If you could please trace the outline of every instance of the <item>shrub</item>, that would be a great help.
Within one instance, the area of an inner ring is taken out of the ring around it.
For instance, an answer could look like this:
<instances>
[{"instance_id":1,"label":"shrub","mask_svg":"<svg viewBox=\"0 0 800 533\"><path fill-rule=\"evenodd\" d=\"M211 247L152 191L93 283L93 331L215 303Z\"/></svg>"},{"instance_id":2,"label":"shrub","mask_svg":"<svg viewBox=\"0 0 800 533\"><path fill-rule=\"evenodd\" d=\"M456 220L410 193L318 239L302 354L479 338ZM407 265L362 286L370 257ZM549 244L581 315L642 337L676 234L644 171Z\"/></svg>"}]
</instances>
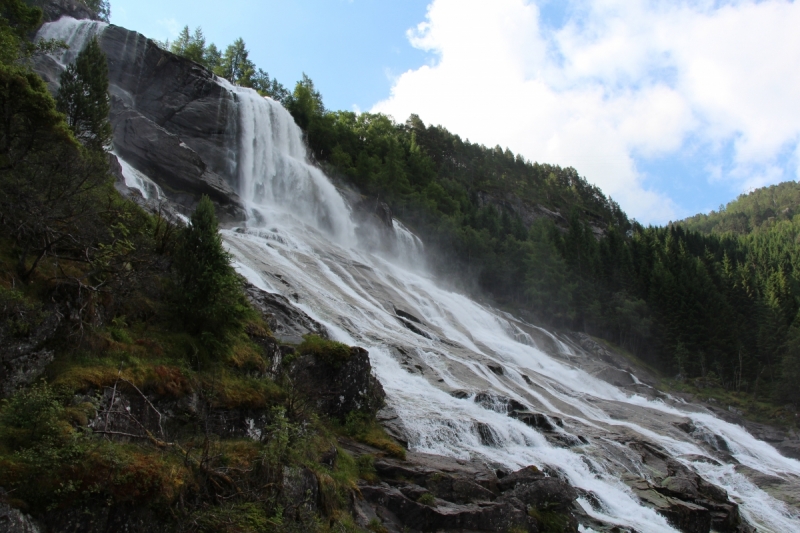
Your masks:
<instances>
[{"instance_id":1,"label":"shrub","mask_svg":"<svg viewBox=\"0 0 800 533\"><path fill-rule=\"evenodd\" d=\"M40 306L30 301L20 292L12 289L6 289L0 286L0 332L4 331L11 337L19 338L29 336L36 327L40 325L44 317L44 313L41 310Z\"/></svg>"},{"instance_id":2,"label":"shrub","mask_svg":"<svg viewBox=\"0 0 800 533\"><path fill-rule=\"evenodd\" d=\"M427 506L434 507L436 506L436 499L433 494L428 492L423 494L418 498L417 502Z\"/></svg>"}]
</instances>

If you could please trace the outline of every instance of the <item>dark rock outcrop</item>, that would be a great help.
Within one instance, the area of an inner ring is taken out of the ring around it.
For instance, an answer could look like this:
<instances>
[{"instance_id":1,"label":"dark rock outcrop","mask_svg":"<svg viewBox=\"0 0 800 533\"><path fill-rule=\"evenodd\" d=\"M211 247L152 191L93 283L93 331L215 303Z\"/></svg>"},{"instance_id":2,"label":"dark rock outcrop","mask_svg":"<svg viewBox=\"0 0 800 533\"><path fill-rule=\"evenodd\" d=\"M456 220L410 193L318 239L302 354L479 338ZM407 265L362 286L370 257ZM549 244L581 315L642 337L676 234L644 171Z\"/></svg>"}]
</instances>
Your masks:
<instances>
[{"instance_id":1,"label":"dark rock outcrop","mask_svg":"<svg viewBox=\"0 0 800 533\"><path fill-rule=\"evenodd\" d=\"M63 16L68 16L80 20L85 19L94 20L98 20L97 14L95 13L84 4L77 0L49 0L45 1L37 0L39 1L29 2L42 8L43 12L43 22L49 22L57 20Z\"/></svg>"},{"instance_id":2,"label":"dark rock outcrop","mask_svg":"<svg viewBox=\"0 0 800 533\"><path fill-rule=\"evenodd\" d=\"M7 533L40 533L41 529L31 518L23 513L19 510L12 507L4 501L5 492L0 488L0 531Z\"/></svg>"},{"instance_id":3,"label":"dark rock outcrop","mask_svg":"<svg viewBox=\"0 0 800 533\"><path fill-rule=\"evenodd\" d=\"M45 348L48 342L56 332L61 321L61 314L51 310L47 315L45 319L39 323L31 333L21 338L16 338L0 323L0 398L10 397L21 386L32 384L43 373L46 367L53 359L54 355L52 350Z\"/></svg>"},{"instance_id":4,"label":"dark rock outcrop","mask_svg":"<svg viewBox=\"0 0 800 533\"><path fill-rule=\"evenodd\" d=\"M305 335L314 334L324 338L329 338L324 326L320 324L291 303L288 299L281 295L266 292L248 283L244 288L249 301L260 312L267 322L274 336L283 343L297 344L301 343Z\"/></svg>"},{"instance_id":5,"label":"dark rock outcrop","mask_svg":"<svg viewBox=\"0 0 800 533\"><path fill-rule=\"evenodd\" d=\"M359 488L363 500L354 505L361 511L356 513L366 527L368 517L377 517L389 531L441 531L502 532L512 530L533 532L553 530L576 533L578 525L575 513L578 491L565 482L547 475L535 467L528 467L499 479L494 470L477 461L466 461L417 453L409 453L405 461L381 457L373 463L380 480L376 482L360 481ZM344 444L356 454L368 453L368 447Z\"/></svg>"},{"instance_id":6,"label":"dark rock outcrop","mask_svg":"<svg viewBox=\"0 0 800 533\"><path fill-rule=\"evenodd\" d=\"M312 355L301 356L292 363L289 372L295 388L313 403L316 409L320 413L342 421L352 410L374 415L385 405L385 393L381 384L373 374L368 352L362 348L353 347L346 361L338 365L319 359Z\"/></svg>"},{"instance_id":7,"label":"dark rock outcrop","mask_svg":"<svg viewBox=\"0 0 800 533\"><path fill-rule=\"evenodd\" d=\"M131 165L160 185L168 198L191 210L202 194L208 194L220 208L218 213L223 221L244 220L245 213L238 195L238 172L236 160L232 155L238 145L238 108L235 94L225 88L209 70L189 60L160 49L153 41L138 33L111 24L100 35L99 42L108 59L110 90L112 97L110 118L114 132L114 150ZM33 67L45 80L52 91L57 91L62 68L51 56L38 56Z\"/></svg>"},{"instance_id":8,"label":"dark rock outcrop","mask_svg":"<svg viewBox=\"0 0 800 533\"><path fill-rule=\"evenodd\" d=\"M662 450L650 444L642 442L629 443L629 447L639 453L651 476L649 480L627 475L623 479L644 504L654 509L667 518L671 524L685 533L707 533L712 530L721 533L748 533L754 530L740 516L738 505L730 500L726 491L707 481Z\"/></svg>"}]
</instances>

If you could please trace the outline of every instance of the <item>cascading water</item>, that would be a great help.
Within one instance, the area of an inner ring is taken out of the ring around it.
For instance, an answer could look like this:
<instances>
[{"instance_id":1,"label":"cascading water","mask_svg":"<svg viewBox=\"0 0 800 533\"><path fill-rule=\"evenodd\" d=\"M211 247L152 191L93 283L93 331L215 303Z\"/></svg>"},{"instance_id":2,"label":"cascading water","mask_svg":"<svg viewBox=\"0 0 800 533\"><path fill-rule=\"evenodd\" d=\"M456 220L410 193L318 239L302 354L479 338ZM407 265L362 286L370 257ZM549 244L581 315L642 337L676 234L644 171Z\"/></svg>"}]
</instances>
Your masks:
<instances>
[{"instance_id":1,"label":"cascading water","mask_svg":"<svg viewBox=\"0 0 800 533\"><path fill-rule=\"evenodd\" d=\"M51 56L63 66L68 65L73 62L90 39L101 34L109 24L104 22L96 21L77 20L70 17L63 17L56 22L43 25L37 34L37 41L50 40L61 41L66 44L67 48Z\"/></svg>"},{"instance_id":2,"label":"cascading water","mask_svg":"<svg viewBox=\"0 0 800 533\"><path fill-rule=\"evenodd\" d=\"M237 100L239 132L234 177L251 218L246 229L222 231L239 271L259 288L292 296L299 308L326 326L334 339L368 348L374 369L387 392L388 402L403 422L413 450L462 458L479 458L491 464L514 468L530 465L547 466L594 496L594 501L578 500L588 514L600 520L649 533L675 531L662 516L642 504L619 478L626 473L648 478L648 466L626 444L633 440L654 442L705 479L723 487L740 506L743 516L760 530L781 533L800 530L798 506L790 506L756 485L748 471L780 481L797 494L800 486L800 462L781 456L775 449L736 427L678 400L651 400L613 386L582 369L590 357L570 341L442 288L430 275L413 263L424 251L419 239L395 220L392 230L398 243L394 253L374 253L358 242L358 228L344 199L321 171L309 163L301 133L286 110L276 102L219 81ZM103 31L99 23L63 19L42 29L39 38L58 38L74 45L60 60L62 65L71 61L89 37ZM504 413L510 399L564 422L553 431L571 448L553 446L543 434ZM122 164L129 187L141 187L145 196L156 194L147 177ZM691 422L692 433L676 430L677 422ZM479 390L489 394L486 402L474 401ZM710 443L722 443L727 451L718 454ZM458 389L469 392L455 397L449 393Z\"/></svg>"},{"instance_id":3,"label":"cascading water","mask_svg":"<svg viewBox=\"0 0 800 533\"><path fill-rule=\"evenodd\" d=\"M627 469L641 475L648 469L613 436L630 432L659 444L705 478L724 487L741 506L742 514L762 531L800 531L800 518L795 510L767 494L729 464L719 466L697 459L710 454L700 439L676 433L668 421L689 418L699 427L724 438L737 461L765 473L800 481L800 462L782 457L774 449L738 428L711 416L627 393L537 349L535 339L548 338L564 359L579 359L583 356L556 336L439 287L429 275L393 258L366 251L353 240L354 226L343 198L320 171L308 163L300 130L281 106L246 89L232 89L239 99L242 129L239 156L240 191L255 214L251 222L262 230L222 232L242 274L256 285L274 292L296 295L299 307L324 325L336 339L368 348L376 373L409 434L411 447L418 451L464 458L476 457L514 469L531 464L554 467L573 484L596 495L601 504L580 501L587 513L605 522L633 527L646 532L675 531L662 516L642 505L619 478ZM570 449L552 446L542 434L507 415L499 405L485 407L468 397L459 399L448 393L455 389L493 392L565 420L563 435L579 442L577 435L590 435L588 443ZM422 252L418 239L399 223L394 223L397 239ZM420 323L410 330L396 309L418 318ZM419 365L403 364L408 355ZM503 368L500 376L488 367Z\"/></svg>"}]
</instances>

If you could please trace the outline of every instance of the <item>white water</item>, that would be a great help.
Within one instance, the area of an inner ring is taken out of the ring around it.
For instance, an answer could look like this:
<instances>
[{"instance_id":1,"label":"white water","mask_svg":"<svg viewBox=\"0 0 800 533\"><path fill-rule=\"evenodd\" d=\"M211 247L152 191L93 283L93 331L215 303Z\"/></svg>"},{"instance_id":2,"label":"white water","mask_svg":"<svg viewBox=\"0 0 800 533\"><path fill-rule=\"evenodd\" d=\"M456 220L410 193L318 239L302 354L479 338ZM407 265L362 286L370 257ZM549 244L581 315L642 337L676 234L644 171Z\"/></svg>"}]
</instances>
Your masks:
<instances>
[{"instance_id":1,"label":"white water","mask_svg":"<svg viewBox=\"0 0 800 533\"><path fill-rule=\"evenodd\" d=\"M539 432L499 412L481 407L470 398L459 400L447 393L452 389L489 390L566 419L565 431L589 434L598 439L629 431L659 444L676 456L712 454L701 440L669 430L660 417L691 418L696 425L724 438L738 462L765 473L799 479L800 463L780 456L773 448L752 438L743 430L706 414L687 412L622 391L536 348L534 338L542 338L542 331L480 305L464 296L443 290L430 276L392 257L384 257L360 248L353 238L353 224L341 196L317 169L308 165L300 132L280 105L242 89L234 89L240 98L240 120L247 130L239 149L241 191L259 214L245 233L223 232L241 272L254 283L269 290L299 295L298 306L325 325L337 340L368 347L376 373L386 389L390 402L408 429L413 450L462 458L478 457L516 469L529 464L554 466L576 486L593 492L603 504L599 510L585 503L586 512L607 522L631 526L646 532L673 531L662 517L640 504L619 478L621 461L606 458L591 444L569 449L551 446ZM742 505L742 513L764 531L800 531L800 522L795 511L768 495L729 465L719 466L686 460L686 464L723 487ZM397 307L420 318L428 338L407 330L394 314ZM397 238L422 253L421 243L406 229L396 222ZM581 354L559 339L544 332L566 358L581 358ZM647 472L634 455L618 444L621 453L639 474ZM424 373L409 365L403 367L398 347L413 355ZM482 439L475 422L490 426L494 443ZM486 364L503 366L504 376L495 375ZM593 473L584 459L592 458Z\"/></svg>"},{"instance_id":2,"label":"white water","mask_svg":"<svg viewBox=\"0 0 800 533\"><path fill-rule=\"evenodd\" d=\"M581 369L588 355L553 334L486 307L462 295L445 290L424 269L414 266L425 250L418 238L395 220L394 230L398 243L396 255L371 252L359 244L355 224L345 200L321 171L309 164L299 129L280 104L220 81L239 101L240 144L235 148L240 196L247 202L251 218L244 232L226 231L222 233L240 272L259 288L297 298L297 306L325 325L336 340L367 347L376 373L388 394L388 401L406 425L413 450L462 458L473 457L515 468L531 464L554 467L574 485L592 492L603 505L598 510L581 500L588 514L606 522L629 526L646 533L674 531L662 516L641 505L618 477L627 472L647 477L647 467L626 443L638 439L656 443L710 481L722 486L741 507L742 514L762 531L781 533L800 530L799 513L758 487L737 464L780 479L799 492L800 462L783 457L770 445L757 440L741 428L677 402L650 401L610 385ZM577 443L576 434L586 437L589 443L567 448L552 446L541 433L495 410L483 408L471 399L456 399L448 393L455 389L493 392L519 401L536 411L564 418L563 437ZM94 23L57 22L43 33L77 43L95 30ZM398 308L419 318L424 336L410 331L395 314ZM710 434L724 439L734 460L730 461L705 443ZM690 418L698 429L693 436L674 429L673 422ZM123 169L129 186L136 187L140 177L131 169ZM722 467L683 456L717 457ZM490 439L478 432L477 422L489 427ZM495 374L488 365L503 368L503 375Z\"/></svg>"},{"instance_id":3,"label":"white water","mask_svg":"<svg viewBox=\"0 0 800 533\"><path fill-rule=\"evenodd\" d=\"M46 40L53 40L62 41L68 46L64 50L52 55L63 67L73 62L91 38L100 35L108 26L106 22L95 21L77 20L70 17L63 17L57 21L43 25L37 34L37 41Z\"/></svg>"},{"instance_id":4,"label":"white water","mask_svg":"<svg viewBox=\"0 0 800 533\"><path fill-rule=\"evenodd\" d=\"M158 185L149 177L135 168L120 156L116 153L112 152L116 156L121 168L126 187L140 191L145 200L160 200L164 198L163 193Z\"/></svg>"}]
</instances>

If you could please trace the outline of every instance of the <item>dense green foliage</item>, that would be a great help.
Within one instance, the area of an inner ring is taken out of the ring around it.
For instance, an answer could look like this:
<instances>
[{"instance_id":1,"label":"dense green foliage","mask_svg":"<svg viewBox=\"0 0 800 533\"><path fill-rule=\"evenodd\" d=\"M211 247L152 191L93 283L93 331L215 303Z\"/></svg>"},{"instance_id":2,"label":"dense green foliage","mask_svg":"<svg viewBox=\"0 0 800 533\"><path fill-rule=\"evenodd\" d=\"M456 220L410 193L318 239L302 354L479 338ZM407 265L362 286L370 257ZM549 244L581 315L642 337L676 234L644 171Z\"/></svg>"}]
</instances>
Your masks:
<instances>
[{"instance_id":1,"label":"dense green foliage","mask_svg":"<svg viewBox=\"0 0 800 533\"><path fill-rule=\"evenodd\" d=\"M184 329L201 339L202 343L212 352L224 352L238 333L242 331L244 319L248 317L248 306L242 291L242 282L230 263L231 257L223 248L213 204L209 198L204 195L193 214L189 225L181 231L174 255L175 282L173 289L173 308Z\"/></svg>"},{"instance_id":2,"label":"dense green foliage","mask_svg":"<svg viewBox=\"0 0 800 533\"><path fill-rule=\"evenodd\" d=\"M800 214L800 185L796 182L785 182L780 184L762 188L753 191L748 194L743 194L733 201L708 214L699 214L681 221L681 225L694 231L717 234L734 233L742 235L758 231L765 231L777 222L793 219L796 214Z\"/></svg>"},{"instance_id":3,"label":"dense green foliage","mask_svg":"<svg viewBox=\"0 0 800 533\"><path fill-rule=\"evenodd\" d=\"M75 137L90 149L101 150L109 148L111 144L112 131L108 116L110 109L110 98L108 92L108 67L106 58L96 38L92 38L78 55L74 63L67 66L60 78L60 88L57 97L57 110L66 116L67 122Z\"/></svg>"}]
</instances>

